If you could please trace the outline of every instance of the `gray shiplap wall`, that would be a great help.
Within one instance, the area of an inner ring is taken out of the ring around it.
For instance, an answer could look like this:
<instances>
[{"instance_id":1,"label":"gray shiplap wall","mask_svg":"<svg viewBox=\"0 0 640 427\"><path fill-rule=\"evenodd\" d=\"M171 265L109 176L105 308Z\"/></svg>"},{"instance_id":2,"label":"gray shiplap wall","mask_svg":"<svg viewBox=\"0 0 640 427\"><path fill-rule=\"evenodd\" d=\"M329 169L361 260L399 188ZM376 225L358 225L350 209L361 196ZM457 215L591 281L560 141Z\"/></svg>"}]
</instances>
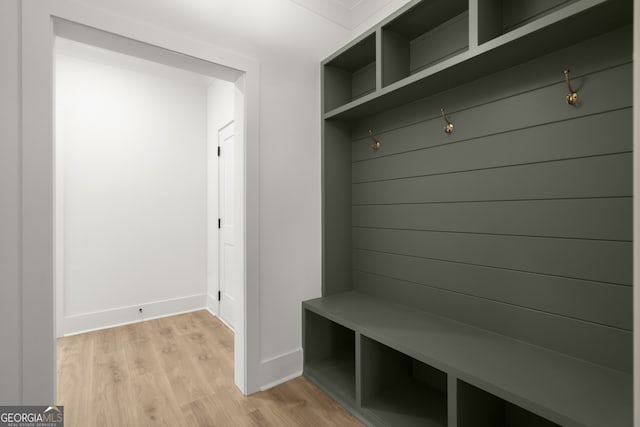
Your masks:
<instances>
[{"instance_id":1,"label":"gray shiplap wall","mask_svg":"<svg viewBox=\"0 0 640 427\"><path fill-rule=\"evenodd\" d=\"M351 123L351 245L352 287L357 291L377 295L630 373L632 365L632 102L631 28L625 28L413 103ZM568 67L579 95L579 105L569 107L563 99L567 91L562 72ZM439 111L444 105L455 128L453 135L445 135ZM368 130L372 129L383 146L377 153L370 149Z\"/></svg>"}]
</instances>

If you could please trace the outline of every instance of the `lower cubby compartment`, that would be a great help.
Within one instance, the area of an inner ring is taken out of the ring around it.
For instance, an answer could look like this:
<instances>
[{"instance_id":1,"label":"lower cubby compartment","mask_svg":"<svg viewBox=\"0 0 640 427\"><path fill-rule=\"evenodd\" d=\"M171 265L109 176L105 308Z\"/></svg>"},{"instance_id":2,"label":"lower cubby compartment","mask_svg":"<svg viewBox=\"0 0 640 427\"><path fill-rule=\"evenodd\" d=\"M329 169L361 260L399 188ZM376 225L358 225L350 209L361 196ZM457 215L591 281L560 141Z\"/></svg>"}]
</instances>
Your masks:
<instances>
[{"instance_id":1,"label":"lower cubby compartment","mask_svg":"<svg viewBox=\"0 0 640 427\"><path fill-rule=\"evenodd\" d=\"M355 332L309 310L304 310L305 331L304 340L304 370L306 375L313 377L315 381L320 382L338 396L350 402L355 402L355 387L356 381L355 368Z\"/></svg>"},{"instance_id":2,"label":"lower cubby compartment","mask_svg":"<svg viewBox=\"0 0 640 427\"><path fill-rule=\"evenodd\" d=\"M447 377L445 373L363 335L361 340L362 398L362 407L378 419L382 424L390 426L410 426L447 427Z\"/></svg>"},{"instance_id":3,"label":"lower cubby compartment","mask_svg":"<svg viewBox=\"0 0 640 427\"><path fill-rule=\"evenodd\" d=\"M506 401L494 395L458 379L457 386L457 409L458 427L559 427L559 425L543 418L516 405Z\"/></svg>"}]
</instances>

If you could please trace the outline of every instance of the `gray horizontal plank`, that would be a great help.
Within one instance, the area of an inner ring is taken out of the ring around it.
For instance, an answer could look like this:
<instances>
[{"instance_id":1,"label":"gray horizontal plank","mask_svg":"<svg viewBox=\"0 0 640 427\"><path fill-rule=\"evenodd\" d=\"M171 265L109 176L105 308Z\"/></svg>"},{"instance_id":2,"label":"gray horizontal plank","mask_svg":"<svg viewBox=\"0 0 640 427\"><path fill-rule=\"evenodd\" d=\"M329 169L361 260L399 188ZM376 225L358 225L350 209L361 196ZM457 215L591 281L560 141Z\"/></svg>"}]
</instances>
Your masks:
<instances>
[{"instance_id":1,"label":"gray horizontal plank","mask_svg":"<svg viewBox=\"0 0 640 427\"><path fill-rule=\"evenodd\" d=\"M513 306L423 286L413 283L360 272L354 272L354 290L375 296L388 298L390 294L395 295L394 302L407 305L518 339L616 369L630 371L632 364L630 348L631 342L631 332L607 327L600 325Z\"/></svg>"},{"instance_id":2,"label":"gray horizontal plank","mask_svg":"<svg viewBox=\"0 0 640 427\"><path fill-rule=\"evenodd\" d=\"M486 168L599 155L630 151L632 147L632 108L626 109L565 121L443 145L431 146L431 138L426 138L414 127L407 129L403 137L422 142L424 149L352 163L352 182L362 182ZM391 139L386 139L386 144L393 143ZM478 117L473 120L487 121ZM409 135L411 128L415 133ZM441 129L441 122L436 126Z\"/></svg>"},{"instance_id":3,"label":"gray horizontal plank","mask_svg":"<svg viewBox=\"0 0 640 427\"><path fill-rule=\"evenodd\" d=\"M360 250L355 250L353 254L353 268L357 271L367 272L432 287L514 305L623 329L631 330L633 321L632 298L633 288L629 286L610 285L597 282L472 265ZM410 304L416 306L429 302L415 297ZM387 296L390 300L395 298L396 292L389 292ZM363 292L367 285L366 281L362 283ZM449 307L452 311L451 315L455 315L456 309Z\"/></svg>"},{"instance_id":4,"label":"gray horizontal plank","mask_svg":"<svg viewBox=\"0 0 640 427\"><path fill-rule=\"evenodd\" d=\"M628 285L632 285L632 243L604 241L489 235L384 229L354 228L352 232L354 249L360 249L472 264L603 282Z\"/></svg>"},{"instance_id":5,"label":"gray horizontal plank","mask_svg":"<svg viewBox=\"0 0 640 427\"><path fill-rule=\"evenodd\" d=\"M623 197L632 196L632 155L628 153L622 154L491 169L386 181L352 184L352 200L354 205L441 202L516 200L572 198Z\"/></svg>"},{"instance_id":6,"label":"gray horizontal plank","mask_svg":"<svg viewBox=\"0 0 640 427\"><path fill-rule=\"evenodd\" d=\"M627 331L510 305L424 286L413 283L360 272L354 272L354 290L382 298L394 295L394 303L406 305L504 335L615 369L632 372L632 333Z\"/></svg>"},{"instance_id":7,"label":"gray horizontal plank","mask_svg":"<svg viewBox=\"0 0 640 427\"><path fill-rule=\"evenodd\" d=\"M620 66L575 80L576 89L579 93L579 105L569 106L564 99L567 91L566 84L556 84L487 103L481 103L485 100L478 99L479 106L462 110L455 110L448 104L444 104L450 121L454 123L454 131L449 136L443 132L444 121L440 116L439 107L427 113L421 122L407 128L394 127L393 131L381 133L378 126L371 127L381 143L381 149L375 152L367 148L367 138L353 140L353 150L357 150L352 156L354 161L371 158L464 140L520 129L563 120L567 120L632 106L632 93L628 90L632 80L632 63ZM607 129L612 128L609 122ZM471 97L473 93L466 93Z\"/></svg>"},{"instance_id":8,"label":"gray horizontal plank","mask_svg":"<svg viewBox=\"0 0 640 427\"><path fill-rule=\"evenodd\" d=\"M357 227L396 228L422 230L521 235L531 236L577 238L611 240L632 240L632 197L620 198L539 200L533 201L470 202L435 204L363 205L352 207L352 225Z\"/></svg>"},{"instance_id":9,"label":"gray horizontal plank","mask_svg":"<svg viewBox=\"0 0 640 427\"><path fill-rule=\"evenodd\" d=\"M632 375L603 367L509 338L390 302L386 297L376 298L361 293L349 292L304 302L303 307L341 324L465 381L481 385L488 392L564 425L624 427L632 424Z\"/></svg>"},{"instance_id":10,"label":"gray horizontal plank","mask_svg":"<svg viewBox=\"0 0 640 427\"><path fill-rule=\"evenodd\" d=\"M605 38L592 41L595 47L590 50L591 44L585 45L583 50L560 51L519 66L407 105L366 118L354 123L352 134L355 141L352 148L352 160L362 160L423 147L426 140L429 145L442 144L556 121L569 119L632 105L631 94L628 89L631 84L631 48L627 28ZM573 82L579 92L580 104L575 108L568 106L564 99L567 90L562 71L568 66L572 69ZM451 113L451 119L455 126L453 134L446 136L442 130L444 123L439 115L441 106ZM381 151L373 152L366 142L369 128L375 132L383 143ZM406 138L402 130L408 126L416 127L409 134L423 136L419 141ZM512 111L503 111L506 104L502 100L507 100ZM598 55L598 61L593 61L593 55Z\"/></svg>"}]
</instances>

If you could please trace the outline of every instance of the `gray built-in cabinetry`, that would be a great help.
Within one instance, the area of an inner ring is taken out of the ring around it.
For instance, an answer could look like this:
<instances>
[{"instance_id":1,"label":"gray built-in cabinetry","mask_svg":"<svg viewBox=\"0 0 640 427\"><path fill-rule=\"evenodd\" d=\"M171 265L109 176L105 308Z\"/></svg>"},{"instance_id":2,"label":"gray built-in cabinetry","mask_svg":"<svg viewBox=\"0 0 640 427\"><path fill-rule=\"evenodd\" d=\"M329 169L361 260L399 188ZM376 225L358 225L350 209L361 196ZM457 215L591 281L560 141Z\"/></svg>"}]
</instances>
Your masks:
<instances>
[{"instance_id":1,"label":"gray built-in cabinetry","mask_svg":"<svg viewBox=\"0 0 640 427\"><path fill-rule=\"evenodd\" d=\"M363 421L376 426L520 427L555 426L623 427L632 425L632 0L425 0L412 2L322 63L323 293L321 298L303 302L304 374ZM573 106L566 102L565 68L579 100ZM452 133L444 133L445 119L454 124Z\"/></svg>"}]
</instances>

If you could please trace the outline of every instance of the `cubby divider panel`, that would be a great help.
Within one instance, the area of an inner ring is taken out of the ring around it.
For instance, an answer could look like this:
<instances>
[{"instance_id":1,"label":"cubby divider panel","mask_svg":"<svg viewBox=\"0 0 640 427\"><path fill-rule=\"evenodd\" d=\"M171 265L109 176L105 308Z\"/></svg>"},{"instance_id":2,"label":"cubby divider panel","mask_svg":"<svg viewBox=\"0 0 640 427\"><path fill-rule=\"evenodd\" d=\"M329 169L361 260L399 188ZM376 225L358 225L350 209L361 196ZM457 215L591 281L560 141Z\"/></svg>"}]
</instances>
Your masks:
<instances>
[{"instance_id":1,"label":"cubby divider panel","mask_svg":"<svg viewBox=\"0 0 640 427\"><path fill-rule=\"evenodd\" d=\"M458 409L457 420L458 418L458 427L559 427L559 425L537 415L520 407L472 385L458 379L457 389L458 393L457 405Z\"/></svg>"},{"instance_id":2,"label":"cubby divider panel","mask_svg":"<svg viewBox=\"0 0 640 427\"><path fill-rule=\"evenodd\" d=\"M429 0L418 4L382 27L382 72L383 86L386 86L468 49L469 45L469 25L468 2L464 0Z\"/></svg>"},{"instance_id":3,"label":"cubby divider panel","mask_svg":"<svg viewBox=\"0 0 640 427\"><path fill-rule=\"evenodd\" d=\"M372 33L324 64L324 101L325 113L375 91L376 87L376 48L375 33Z\"/></svg>"},{"instance_id":4,"label":"cubby divider panel","mask_svg":"<svg viewBox=\"0 0 640 427\"><path fill-rule=\"evenodd\" d=\"M394 349L362 335L361 347L362 367L362 406L385 424L392 426L410 426L447 427L447 377L446 373L419 361Z\"/></svg>"},{"instance_id":5,"label":"cubby divider panel","mask_svg":"<svg viewBox=\"0 0 640 427\"><path fill-rule=\"evenodd\" d=\"M311 311L305 309L304 330L304 366L305 374L310 375L316 380L320 381L334 393L350 401L355 401L355 332L345 327Z\"/></svg>"}]
</instances>

